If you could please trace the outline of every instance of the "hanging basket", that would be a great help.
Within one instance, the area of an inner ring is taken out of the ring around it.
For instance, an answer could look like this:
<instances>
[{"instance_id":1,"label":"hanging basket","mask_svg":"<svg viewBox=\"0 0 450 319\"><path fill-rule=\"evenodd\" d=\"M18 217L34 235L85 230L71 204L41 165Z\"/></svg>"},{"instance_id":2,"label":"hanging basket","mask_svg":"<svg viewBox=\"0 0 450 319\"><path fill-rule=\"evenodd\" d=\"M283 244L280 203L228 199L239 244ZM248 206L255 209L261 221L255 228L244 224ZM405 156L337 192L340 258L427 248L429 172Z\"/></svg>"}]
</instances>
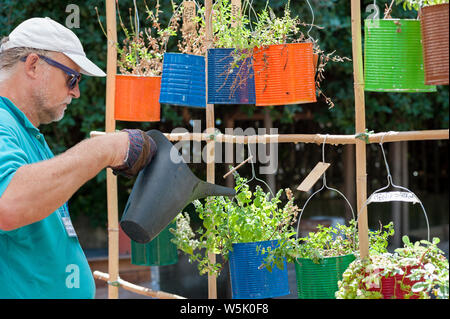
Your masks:
<instances>
[{"instance_id":1,"label":"hanging basket","mask_svg":"<svg viewBox=\"0 0 450 319\"><path fill-rule=\"evenodd\" d=\"M162 266L176 264L178 261L178 257L177 248L175 244L171 242L174 237L168 228L174 228L177 226L173 223L170 223L160 234L147 244L138 243L132 240L131 243L131 261L133 265L150 266Z\"/></svg>"},{"instance_id":2,"label":"hanging basket","mask_svg":"<svg viewBox=\"0 0 450 319\"><path fill-rule=\"evenodd\" d=\"M146 76L122 75L116 75L116 79L115 83L116 87L115 92L115 108L114 119L124 121L143 122L160 121L160 105L158 101L160 92L161 77L156 76L152 77Z\"/></svg>"},{"instance_id":3,"label":"hanging basket","mask_svg":"<svg viewBox=\"0 0 450 319\"><path fill-rule=\"evenodd\" d=\"M259 269L266 255L256 251L258 245L262 248L276 247L278 241L272 240L270 241L265 241L245 243L232 243L233 249L229 254L229 260L232 294L233 299L258 299L269 298L287 295L290 293L289 289L287 265L284 261L284 268L281 270L275 265L270 273L265 267Z\"/></svg>"},{"instance_id":4,"label":"hanging basket","mask_svg":"<svg viewBox=\"0 0 450 319\"><path fill-rule=\"evenodd\" d=\"M374 287L367 289L370 291L379 291L382 295L382 299L419 299L420 295L416 293L411 293L411 286L420 281L411 281L407 276L411 274L412 267L403 267L404 275L397 274L390 276L386 277L382 277L380 281L379 287ZM413 268L417 268L420 266L416 266ZM383 271L380 268L379 271ZM366 274L369 276L369 273Z\"/></svg>"},{"instance_id":5,"label":"hanging basket","mask_svg":"<svg viewBox=\"0 0 450 319\"><path fill-rule=\"evenodd\" d=\"M202 108L206 108L205 62L205 58L201 56L177 53L164 53L161 87L161 92L159 102L175 105Z\"/></svg>"},{"instance_id":6,"label":"hanging basket","mask_svg":"<svg viewBox=\"0 0 450 319\"><path fill-rule=\"evenodd\" d=\"M234 60L235 49L208 49L208 104L255 104L255 89L254 74L251 61L251 57L248 57L239 62L237 67L231 67Z\"/></svg>"},{"instance_id":7,"label":"hanging basket","mask_svg":"<svg viewBox=\"0 0 450 319\"><path fill-rule=\"evenodd\" d=\"M256 104L258 106L281 105L307 103L316 102L315 77L315 72L313 54L313 47L312 43L295 43L293 44L272 45L260 48L254 48L254 62L255 84Z\"/></svg>"},{"instance_id":8,"label":"hanging basket","mask_svg":"<svg viewBox=\"0 0 450 319\"><path fill-rule=\"evenodd\" d=\"M364 62L365 76L365 91L388 92L435 92L437 87L425 85L425 80L423 56L421 40L421 29L419 20L398 19L373 20L369 19L365 21L365 58Z\"/></svg>"},{"instance_id":9,"label":"hanging basket","mask_svg":"<svg viewBox=\"0 0 450 319\"><path fill-rule=\"evenodd\" d=\"M428 85L449 85L449 3L436 5L428 6L421 9L421 23L423 42L423 48L425 72L425 83Z\"/></svg>"},{"instance_id":10,"label":"hanging basket","mask_svg":"<svg viewBox=\"0 0 450 319\"><path fill-rule=\"evenodd\" d=\"M314 263L312 259L302 258L297 258L295 265L297 284L298 299L335 299L335 293L338 289L338 281L342 280L342 276L345 270L348 268L349 264L355 260L355 256L352 254L342 256L322 258L318 264Z\"/></svg>"}]
</instances>

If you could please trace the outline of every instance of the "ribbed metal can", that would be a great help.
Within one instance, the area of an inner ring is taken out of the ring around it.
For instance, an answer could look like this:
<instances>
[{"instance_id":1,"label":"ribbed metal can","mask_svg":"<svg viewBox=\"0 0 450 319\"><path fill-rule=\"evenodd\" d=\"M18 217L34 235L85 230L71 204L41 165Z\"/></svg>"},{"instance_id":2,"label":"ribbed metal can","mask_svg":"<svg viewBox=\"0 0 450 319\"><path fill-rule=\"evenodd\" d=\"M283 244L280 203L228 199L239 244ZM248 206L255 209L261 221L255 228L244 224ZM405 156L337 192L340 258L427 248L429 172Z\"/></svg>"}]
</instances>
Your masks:
<instances>
[{"instance_id":1,"label":"ribbed metal can","mask_svg":"<svg viewBox=\"0 0 450 319\"><path fill-rule=\"evenodd\" d=\"M262 106L311 103L316 101L315 71L313 53L313 47L312 43L289 43L291 44L271 45L254 49L253 55L254 61L253 65L255 76L255 84L256 106Z\"/></svg>"},{"instance_id":2,"label":"ribbed metal can","mask_svg":"<svg viewBox=\"0 0 450 319\"><path fill-rule=\"evenodd\" d=\"M313 259L301 258L297 258L297 261L295 265L297 284L298 299L335 299L335 293L338 289L338 281L342 280L342 276L345 270L348 268L349 264L355 260L355 257L352 253L347 255L334 257L328 257L320 259L319 263L314 263Z\"/></svg>"},{"instance_id":3,"label":"ribbed metal can","mask_svg":"<svg viewBox=\"0 0 450 319\"><path fill-rule=\"evenodd\" d=\"M115 94L115 102L114 119L121 121L146 122L160 121L160 107L159 98L161 82L161 76L147 76L125 75L116 75L115 83L116 87Z\"/></svg>"},{"instance_id":4,"label":"ribbed metal can","mask_svg":"<svg viewBox=\"0 0 450 319\"><path fill-rule=\"evenodd\" d=\"M281 270L275 265L270 273L265 267L259 268L267 255L261 253L261 248L276 247L278 242L275 240L266 241L243 243L236 243L232 244L233 249L229 254L229 260L232 294L232 299L259 299L270 298L287 295L290 293L289 287L287 265L284 261L284 266ZM260 246L260 252L256 251L258 246Z\"/></svg>"},{"instance_id":5,"label":"ribbed metal can","mask_svg":"<svg viewBox=\"0 0 450 319\"><path fill-rule=\"evenodd\" d=\"M425 79L425 83L428 85L449 85L449 3L436 5L428 6L421 9L421 21L424 55Z\"/></svg>"},{"instance_id":6,"label":"ribbed metal can","mask_svg":"<svg viewBox=\"0 0 450 319\"><path fill-rule=\"evenodd\" d=\"M254 74L252 64L252 56L247 56L244 51L236 50L232 48L217 48L208 50L208 104L255 104L255 91Z\"/></svg>"},{"instance_id":7,"label":"ribbed metal can","mask_svg":"<svg viewBox=\"0 0 450 319\"><path fill-rule=\"evenodd\" d=\"M206 82L205 57L196 55L176 53L164 53L163 66L159 102L168 104L193 107L206 108Z\"/></svg>"},{"instance_id":8,"label":"ribbed metal can","mask_svg":"<svg viewBox=\"0 0 450 319\"><path fill-rule=\"evenodd\" d=\"M424 63L421 36L421 28L419 20L406 19L393 19L377 20L367 19L365 22L364 60L365 82L365 91L388 92L436 92L436 86L425 85Z\"/></svg>"},{"instance_id":9,"label":"ribbed metal can","mask_svg":"<svg viewBox=\"0 0 450 319\"><path fill-rule=\"evenodd\" d=\"M171 228L176 228L176 224L171 223L155 238L147 244L141 244L131 240L131 261L133 265L150 266L162 266L176 264L178 261L178 254L176 245L170 241L175 237L169 230Z\"/></svg>"}]
</instances>

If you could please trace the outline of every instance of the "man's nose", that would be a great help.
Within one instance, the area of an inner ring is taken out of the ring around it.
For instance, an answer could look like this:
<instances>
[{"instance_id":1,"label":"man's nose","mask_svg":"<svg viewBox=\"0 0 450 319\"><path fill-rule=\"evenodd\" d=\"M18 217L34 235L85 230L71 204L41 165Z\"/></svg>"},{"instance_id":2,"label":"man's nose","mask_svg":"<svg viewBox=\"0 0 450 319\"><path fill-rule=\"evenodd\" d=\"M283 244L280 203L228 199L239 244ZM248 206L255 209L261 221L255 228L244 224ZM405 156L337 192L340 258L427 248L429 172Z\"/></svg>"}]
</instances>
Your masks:
<instances>
[{"instance_id":1,"label":"man's nose","mask_svg":"<svg viewBox=\"0 0 450 319\"><path fill-rule=\"evenodd\" d=\"M79 98L80 96L79 84L78 81L74 88L69 90L69 94L75 98Z\"/></svg>"}]
</instances>

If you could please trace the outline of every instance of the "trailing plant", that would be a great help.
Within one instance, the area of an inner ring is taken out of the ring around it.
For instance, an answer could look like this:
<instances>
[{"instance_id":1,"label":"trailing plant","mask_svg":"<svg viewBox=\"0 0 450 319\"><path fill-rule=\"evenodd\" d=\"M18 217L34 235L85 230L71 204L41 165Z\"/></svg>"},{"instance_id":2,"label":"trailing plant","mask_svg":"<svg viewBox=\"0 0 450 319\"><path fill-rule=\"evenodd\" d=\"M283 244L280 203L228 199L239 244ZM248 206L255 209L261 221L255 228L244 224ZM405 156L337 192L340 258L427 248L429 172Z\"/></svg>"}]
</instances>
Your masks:
<instances>
[{"instance_id":1,"label":"trailing plant","mask_svg":"<svg viewBox=\"0 0 450 319\"><path fill-rule=\"evenodd\" d=\"M359 240L357 234L357 221L351 220L348 226L339 224L335 226L325 227L321 225L317 225L317 231L309 233L307 237L297 238L291 237L274 249L269 252L264 262L264 266L269 268L275 264L280 265L286 257L287 262L295 263L298 258L307 258L318 264L324 258L342 256L352 254L358 255ZM380 229L376 230L370 230L368 234L369 238L369 245L371 253L382 253L387 252L388 240L394 233L393 223L392 222L384 226L380 225Z\"/></svg>"},{"instance_id":2,"label":"trailing plant","mask_svg":"<svg viewBox=\"0 0 450 319\"><path fill-rule=\"evenodd\" d=\"M396 249L394 253L370 254L368 258L358 259L352 262L343 274L343 279L338 282L339 289L336 293L337 299L378 299L383 297L379 291L371 291L370 288L379 288L381 284L381 279L397 275L403 276L400 285L401 289L407 291L406 298L410 298L414 295L426 299L433 295L438 298L449 299L449 264L444 254L437 246L439 239L435 238L430 242L423 240L413 243L411 243L408 237L404 235L403 239L404 247ZM414 283L409 285L405 279L408 279ZM409 274L405 271L409 268Z\"/></svg>"},{"instance_id":3,"label":"trailing plant","mask_svg":"<svg viewBox=\"0 0 450 319\"><path fill-rule=\"evenodd\" d=\"M238 68L244 63L252 64L253 62L251 58L255 48L259 48L270 45L294 43L303 43L308 42L313 43L313 53L319 56L316 72L316 87L318 95L323 97L330 108L335 105L330 98L326 96L321 88L321 83L325 78L324 74L327 63L332 62L339 62L352 61L348 58L335 55L335 51L326 54L320 47L318 41L309 36L309 30L306 35L301 31L303 27L322 29L324 28L303 22L296 16L291 16L290 1L285 5L283 16L277 17L267 1L265 7L260 13L256 13L257 20L252 22L246 12L253 9L248 1L244 1L240 15L232 15L231 0L222 0L217 3L217 8L214 9L212 14L213 24L213 42L215 48L234 48L235 50L232 54L233 58L233 62L227 72L231 75L236 69L243 74L238 73L231 87L232 91L239 87L248 80L251 75L247 72L248 68Z\"/></svg>"},{"instance_id":4,"label":"trailing plant","mask_svg":"<svg viewBox=\"0 0 450 319\"><path fill-rule=\"evenodd\" d=\"M265 193L260 186L256 186L255 191L251 192L246 179L235 173L237 195L233 198L223 197L208 197L204 203L198 200L194 201L196 211L203 222L203 226L194 232L190 225L190 219L188 213L180 214L176 217L177 229L172 231L175 237L172 241L176 244L178 248L187 254L190 262L198 262L198 267L200 274L213 274L218 275L223 267L221 263L211 263L208 257L208 253L221 254L226 262L233 243L240 243L264 241L278 239L281 243L293 235L292 226L295 222L299 210L294 201L291 190L287 189L285 191L288 201L283 205L280 198L284 190L279 190L271 199L271 193Z\"/></svg>"},{"instance_id":5,"label":"trailing plant","mask_svg":"<svg viewBox=\"0 0 450 319\"><path fill-rule=\"evenodd\" d=\"M118 66L121 74L128 74L144 76L160 76L162 72L163 54L166 52L167 44L170 38L177 35L177 31L179 27L179 21L181 17L180 11L176 3L171 0L173 14L166 28L162 28L159 20L160 8L159 0L156 0L154 11L149 8L144 0L147 16L150 26L140 29L138 18L136 15L136 3L134 10L134 18L131 8L129 8L129 15L130 29L127 28L120 13L118 0L116 0L119 22L125 37L121 45L117 44L118 60ZM98 21L106 37L106 33L100 20L97 8L95 8L97 12Z\"/></svg>"},{"instance_id":6,"label":"trailing plant","mask_svg":"<svg viewBox=\"0 0 450 319\"><path fill-rule=\"evenodd\" d=\"M398 5L402 5L404 10L410 10L415 9L413 10L419 11L420 8L426 6L430 6L440 4L449 3L449 0L395 0L395 4Z\"/></svg>"}]
</instances>

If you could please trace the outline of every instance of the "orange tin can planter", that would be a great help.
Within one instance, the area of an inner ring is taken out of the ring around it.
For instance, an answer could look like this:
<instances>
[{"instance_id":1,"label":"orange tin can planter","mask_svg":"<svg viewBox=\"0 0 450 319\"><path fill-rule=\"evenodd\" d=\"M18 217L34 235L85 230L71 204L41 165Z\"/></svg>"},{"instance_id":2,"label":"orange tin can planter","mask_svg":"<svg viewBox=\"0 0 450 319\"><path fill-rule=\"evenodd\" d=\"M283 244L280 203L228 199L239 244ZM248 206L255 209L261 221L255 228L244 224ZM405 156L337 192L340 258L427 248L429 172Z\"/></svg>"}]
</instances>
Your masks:
<instances>
[{"instance_id":1,"label":"orange tin can planter","mask_svg":"<svg viewBox=\"0 0 450 319\"><path fill-rule=\"evenodd\" d=\"M254 49L254 62L256 105L261 106L278 105L295 104L317 102L316 97L315 76L316 70L314 65L313 50L313 43L291 43L293 44L272 45Z\"/></svg>"},{"instance_id":2,"label":"orange tin can planter","mask_svg":"<svg viewBox=\"0 0 450 319\"><path fill-rule=\"evenodd\" d=\"M161 83L161 76L146 76L124 75L116 75L115 110L114 120L141 122L160 121L160 106L159 99Z\"/></svg>"}]
</instances>

